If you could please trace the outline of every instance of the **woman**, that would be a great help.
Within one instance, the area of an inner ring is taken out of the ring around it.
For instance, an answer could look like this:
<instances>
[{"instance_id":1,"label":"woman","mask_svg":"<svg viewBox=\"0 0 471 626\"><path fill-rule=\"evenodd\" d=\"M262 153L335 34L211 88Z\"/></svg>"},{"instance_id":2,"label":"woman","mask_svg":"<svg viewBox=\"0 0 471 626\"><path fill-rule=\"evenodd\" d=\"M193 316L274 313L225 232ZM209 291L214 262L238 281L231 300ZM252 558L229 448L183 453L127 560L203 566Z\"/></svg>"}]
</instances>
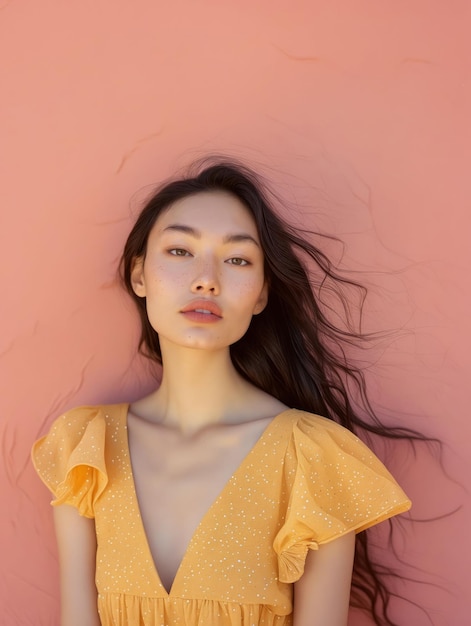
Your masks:
<instances>
[{"instance_id":1,"label":"woman","mask_svg":"<svg viewBox=\"0 0 471 626\"><path fill-rule=\"evenodd\" d=\"M38 473L55 495L55 522L60 556L63 626L103 624L169 626L344 626L347 622L356 533L409 508L410 502L383 465L351 432L357 428L388 436L406 436L404 432L386 431L379 422L364 422L353 407L347 391L354 381L367 406L363 377L343 359L342 345L360 337L331 323L316 298L308 274L314 268L321 286L330 281L342 298L342 287L355 285L335 274L325 256L276 216L260 183L249 169L220 160L185 178L165 184L146 204L127 240L121 263L123 283L137 304L142 326L141 349L162 367L162 380L156 391L132 404L78 408L57 419L49 435L34 444L33 459ZM377 623L393 624L375 598L385 590L371 565L362 533L354 588L358 604L366 602Z\"/></svg>"}]
</instances>

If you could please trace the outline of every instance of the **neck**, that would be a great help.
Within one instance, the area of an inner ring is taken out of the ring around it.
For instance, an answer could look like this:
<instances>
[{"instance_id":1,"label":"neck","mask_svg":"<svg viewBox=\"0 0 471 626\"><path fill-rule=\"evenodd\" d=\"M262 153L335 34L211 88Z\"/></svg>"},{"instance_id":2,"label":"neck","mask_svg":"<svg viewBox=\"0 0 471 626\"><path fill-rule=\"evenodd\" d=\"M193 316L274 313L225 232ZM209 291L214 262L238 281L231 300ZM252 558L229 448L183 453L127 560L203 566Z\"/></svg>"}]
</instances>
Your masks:
<instances>
[{"instance_id":1,"label":"neck","mask_svg":"<svg viewBox=\"0 0 471 626\"><path fill-rule=\"evenodd\" d=\"M163 377L159 389L147 399L159 422L176 427L189 434L208 426L220 423L232 423L239 420L247 410L247 400L255 391L253 387L237 373L231 361L229 349L213 352L202 350L183 348L176 346L169 348L163 343L162 348Z\"/></svg>"}]
</instances>

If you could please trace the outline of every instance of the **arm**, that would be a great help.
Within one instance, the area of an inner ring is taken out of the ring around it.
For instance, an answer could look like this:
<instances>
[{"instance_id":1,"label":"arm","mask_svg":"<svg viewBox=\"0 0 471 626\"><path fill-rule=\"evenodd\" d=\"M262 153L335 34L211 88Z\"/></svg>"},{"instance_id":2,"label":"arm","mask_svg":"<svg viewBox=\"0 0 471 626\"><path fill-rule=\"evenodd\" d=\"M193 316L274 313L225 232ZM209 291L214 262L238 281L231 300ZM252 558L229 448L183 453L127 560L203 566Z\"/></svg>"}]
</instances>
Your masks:
<instances>
[{"instance_id":1,"label":"arm","mask_svg":"<svg viewBox=\"0 0 471 626\"><path fill-rule=\"evenodd\" d=\"M74 507L66 505L54 506L54 518L59 555L61 590L61 626L100 626L100 621L97 609L97 593L95 582L96 537L94 520L80 516Z\"/></svg>"},{"instance_id":2,"label":"arm","mask_svg":"<svg viewBox=\"0 0 471 626\"><path fill-rule=\"evenodd\" d=\"M355 533L352 532L322 546L317 550L309 550L306 561L304 575L294 584L294 626L347 626L351 580L353 564L355 541Z\"/></svg>"}]
</instances>

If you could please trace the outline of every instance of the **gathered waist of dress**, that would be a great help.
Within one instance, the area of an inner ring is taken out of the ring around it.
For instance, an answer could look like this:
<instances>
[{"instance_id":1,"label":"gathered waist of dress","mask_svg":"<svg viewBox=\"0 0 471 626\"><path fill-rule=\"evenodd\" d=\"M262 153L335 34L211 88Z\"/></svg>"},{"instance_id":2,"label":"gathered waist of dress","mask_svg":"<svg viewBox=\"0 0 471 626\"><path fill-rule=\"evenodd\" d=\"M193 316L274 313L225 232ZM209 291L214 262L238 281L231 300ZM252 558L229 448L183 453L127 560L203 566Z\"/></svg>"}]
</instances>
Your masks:
<instances>
[{"instance_id":1,"label":"gathered waist of dress","mask_svg":"<svg viewBox=\"0 0 471 626\"><path fill-rule=\"evenodd\" d=\"M276 614L271 606L260 604L242 604L203 599L193 599L174 597L160 598L123 594L107 593L98 595L98 606L102 626L132 626L139 624L147 626L292 626L292 616Z\"/></svg>"}]
</instances>

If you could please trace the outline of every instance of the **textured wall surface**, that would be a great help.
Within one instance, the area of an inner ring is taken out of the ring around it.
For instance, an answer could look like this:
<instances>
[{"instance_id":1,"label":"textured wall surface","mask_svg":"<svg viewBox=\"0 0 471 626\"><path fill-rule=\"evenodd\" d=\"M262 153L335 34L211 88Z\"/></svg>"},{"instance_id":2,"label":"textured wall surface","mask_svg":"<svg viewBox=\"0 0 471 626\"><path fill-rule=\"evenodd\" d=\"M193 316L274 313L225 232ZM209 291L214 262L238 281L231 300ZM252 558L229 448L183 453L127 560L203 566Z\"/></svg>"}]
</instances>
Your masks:
<instances>
[{"instance_id":1,"label":"textured wall surface","mask_svg":"<svg viewBox=\"0 0 471 626\"><path fill-rule=\"evenodd\" d=\"M348 244L342 262L372 289L364 320L368 330L384 329L397 331L374 353L369 374L374 405L390 409L394 421L438 437L444 442L443 459L449 478L425 452L415 459L399 445L387 462L414 501L413 515L418 519L439 518L459 506L460 511L432 522L405 523L399 542L400 555L416 569L403 570L428 584L409 582L397 588L427 610L435 626L464 626L469 623L470 505L462 486L470 477L469 362L469 304L471 161L471 16L469 1L410 0L406 2L307 0L250 2L243 0L110 1L0 0L1 287L0 382L1 423L0 624L19 626L58 624L58 574L49 498L29 464L30 445L62 410L78 404L133 399L153 384L142 362L134 358L137 326L132 307L115 282L116 262L133 217L148 187L204 153L219 151L242 157L265 171L283 197L299 207L285 215L303 225L338 235ZM393 608L399 624L421 626L430 623L418 608L398 601ZM367 618L352 614L351 624L368 624ZM333 244L330 251L337 259L341 250Z\"/></svg>"}]
</instances>

